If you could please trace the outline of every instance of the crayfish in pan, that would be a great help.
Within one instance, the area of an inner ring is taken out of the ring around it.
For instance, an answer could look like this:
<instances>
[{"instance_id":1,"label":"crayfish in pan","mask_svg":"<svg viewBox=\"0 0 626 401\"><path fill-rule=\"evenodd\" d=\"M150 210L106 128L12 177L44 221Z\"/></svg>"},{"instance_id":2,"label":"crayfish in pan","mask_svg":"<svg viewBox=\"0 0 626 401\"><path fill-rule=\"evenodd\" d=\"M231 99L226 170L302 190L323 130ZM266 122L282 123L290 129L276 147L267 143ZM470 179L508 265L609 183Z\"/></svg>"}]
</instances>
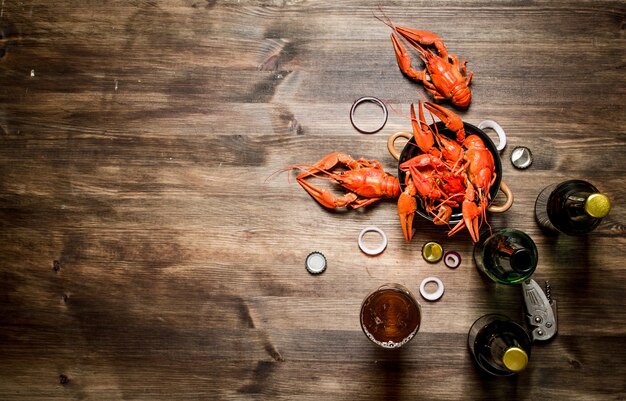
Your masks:
<instances>
[{"instance_id":1,"label":"crayfish in pan","mask_svg":"<svg viewBox=\"0 0 626 401\"><path fill-rule=\"evenodd\" d=\"M298 168L304 170L295 178L306 192L310 194L317 202L327 208L347 207L354 209L369 205L383 198L397 198L401 192L401 188L396 177L384 171L379 161L362 158L355 159L346 153L334 152L327 155L312 165L303 165L289 166L284 169ZM308 179L309 177L327 178L346 189L347 193L341 196L335 195L331 190L313 185ZM334 170L339 166L347 170L337 172Z\"/></svg>"},{"instance_id":2,"label":"crayfish in pan","mask_svg":"<svg viewBox=\"0 0 626 401\"><path fill-rule=\"evenodd\" d=\"M417 210L417 199L419 199L423 208L432 218L435 224L448 224L454 208L461 207L462 219L447 233L450 237L466 226L474 243L478 242L480 225L486 221L486 211L490 198L490 189L496 178L494 159L481 138L476 135L466 136L463 123L459 116L447 109L434 103L426 102L422 105L421 100L418 104L419 112L419 120L415 114L415 108L411 104L411 116L413 132L416 144L422 153L400 164L399 169L405 173L405 187L399 198L398 211L404 236L408 242L412 239L414 214ZM452 139L440 134L437 130L433 131L424 119L423 107L439 118L447 128L456 134L456 138Z\"/></svg>"},{"instance_id":3,"label":"crayfish in pan","mask_svg":"<svg viewBox=\"0 0 626 401\"><path fill-rule=\"evenodd\" d=\"M433 95L435 100L449 99L457 107L465 108L469 106L471 101L471 91L469 87L473 74L472 72L467 72L466 61L460 62L457 56L448 52L444 43L437 34L428 31L412 29L402 26L396 26L387 18L385 24L392 28L391 38L398 65L401 71L413 80L421 82L427 91ZM404 39L407 43L419 53L420 57L425 64L425 69L421 71L412 67L409 54L399 38L398 35ZM434 46L436 51L423 46Z\"/></svg>"}]
</instances>

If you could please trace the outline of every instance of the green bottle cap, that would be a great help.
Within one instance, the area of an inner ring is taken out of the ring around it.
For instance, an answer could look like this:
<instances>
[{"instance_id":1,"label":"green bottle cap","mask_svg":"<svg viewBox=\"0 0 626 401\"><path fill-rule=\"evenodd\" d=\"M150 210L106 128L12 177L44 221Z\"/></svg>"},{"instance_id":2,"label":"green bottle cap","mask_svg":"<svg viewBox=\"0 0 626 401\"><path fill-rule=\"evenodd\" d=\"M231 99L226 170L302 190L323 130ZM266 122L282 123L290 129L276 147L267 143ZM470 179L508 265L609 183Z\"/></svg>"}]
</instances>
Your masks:
<instances>
[{"instance_id":1,"label":"green bottle cap","mask_svg":"<svg viewBox=\"0 0 626 401\"><path fill-rule=\"evenodd\" d=\"M511 347L506 350L503 356L503 363L506 368L511 371L516 373L521 371L525 369L528 363L528 356L526 352L522 349L518 347Z\"/></svg>"},{"instance_id":2,"label":"green bottle cap","mask_svg":"<svg viewBox=\"0 0 626 401\"><path fill-rule=\"evenodd\" d=\"M585 202L584 207L586 212L591 216L597 218L602 218L606 216L609 212L611 207L608 197L600 193L594 193L589 196Z\"/></svg>"},{"instance_id":3,"label":"green bottle cap","mask_svg":"<svg viewBox=\"0 0 626 401\"><path fill-rule=\"evenodd\" d=\"M435 263L441 260L443 256L443 247L439 243L435 242L427 242L422 249L422 255L425 260L430 263Z\"/></svg>"}]
</instances>

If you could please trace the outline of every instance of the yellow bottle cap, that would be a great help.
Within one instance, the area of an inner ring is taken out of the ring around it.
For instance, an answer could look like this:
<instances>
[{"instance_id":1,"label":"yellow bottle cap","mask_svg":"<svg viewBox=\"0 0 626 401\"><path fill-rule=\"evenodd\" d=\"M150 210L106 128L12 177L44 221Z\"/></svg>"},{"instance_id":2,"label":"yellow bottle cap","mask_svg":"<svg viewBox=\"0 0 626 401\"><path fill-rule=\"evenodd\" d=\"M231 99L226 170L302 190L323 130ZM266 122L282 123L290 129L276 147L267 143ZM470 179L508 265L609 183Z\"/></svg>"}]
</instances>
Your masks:
<instances>
[{"instance_id":1,"label":"yellow bottle cap","mask_svg":"<svg viewBox=\"0 0 626 401\"><path fill-rule=\"evenodd\" d=\"M587 213L591 216L597 218L603 218L609 213L611 206L610 202L607 196L600 193L594 193L589 196L585 202L584 208Z\"/></svg>"},{"instance_id":2,"label":"yellow bottle cap","mask_svg":"<svg viewBox=\"0 0 626 401\"><path fill-rule=\"evenodd\" d=\"M443 248L439 243L435 242L427 242L422 249L422 255L425 260L430 263L435 263L441 260L443 256Z\"/></svg>"},{"instance_id":3,"label":"yellow bottle cap","mask_svg":"<svg viewBox=\"0 0 626 401\"><path fill-rule=\"evenodd\" d=\"M522 349L518 347L511 347L506 350L503 356L503 363L507 369L513 372L519 372L525 369L528 363L528 356L526 352Z\"/></svg>"}]
</instances>

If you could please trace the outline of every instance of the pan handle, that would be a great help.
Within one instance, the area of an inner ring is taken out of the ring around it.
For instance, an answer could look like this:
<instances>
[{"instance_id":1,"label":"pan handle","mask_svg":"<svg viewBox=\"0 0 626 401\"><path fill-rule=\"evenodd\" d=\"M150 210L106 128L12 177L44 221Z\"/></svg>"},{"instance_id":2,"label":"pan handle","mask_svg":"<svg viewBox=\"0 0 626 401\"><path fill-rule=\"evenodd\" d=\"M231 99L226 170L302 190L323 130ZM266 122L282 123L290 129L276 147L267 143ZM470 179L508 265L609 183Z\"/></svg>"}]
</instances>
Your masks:
<instances>
[{"instance_id":1,"label":"pan handle","mask_svg":"<svg viewBox=\"0 0 626 401\"><path fill-rule=\"evenodd\" d=\"M506 211L512 206L514 198L512 193L509 187L502 181L501 181L499 190L503 192L507 199L502 205L493 205L488 206L487 210L492 213L501 213Z\"/></svg>"},{"instance_id":2,"label":"pan handle","mask_svg":"<svg viewBox=\"0 0 626 401\"><path fill-rule=\"evenodd\" d=\"M388 140L387 143L388 150L392 157L393 157L397 160L401 159L400 158L401 152L396 149L395 145L395 141L400 137L407 138L405 139L410 140L413 135L412 133L401 131L400 131L391 135Z\"/></svg>"}]
</instances>

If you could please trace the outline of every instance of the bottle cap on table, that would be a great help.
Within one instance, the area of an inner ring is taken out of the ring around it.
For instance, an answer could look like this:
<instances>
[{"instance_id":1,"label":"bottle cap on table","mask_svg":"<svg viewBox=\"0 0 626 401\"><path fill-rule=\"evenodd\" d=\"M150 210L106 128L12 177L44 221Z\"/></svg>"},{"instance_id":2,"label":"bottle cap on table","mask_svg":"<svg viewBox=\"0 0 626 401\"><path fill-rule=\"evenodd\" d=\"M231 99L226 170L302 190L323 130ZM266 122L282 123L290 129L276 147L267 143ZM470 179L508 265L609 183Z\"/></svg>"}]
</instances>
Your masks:
<instances>
[{"instance_id":1,"label":"bottle cap on table","mask_svg":"<svg viewBox=\"0 0 626 401\"><path fill-rule=\"evenodd\" d=\"M611 207L608 197L603 194L599 193L594 193L589 196L585 202L584 208L587 213L591 216L597 218L602 218L606 216L609 212Z\"/></svg>"},{"instance_id":2,"label":"bottle cap on table","mask_svg":"<svg viewBox=\"0 0 626 401\"><path fill-rule=\"evenodd\" d=\"M321 252L315 251L310 253L307 257L305 262L305 266L308 272L312 274L319 274L325 271L327 266L327 262L325 256Z\"/></svg>"},{"instance_id":3,"label":"bottle cap on table","mask_svg":"<svg viewBox=\"0 0 626 401\"><path fill-rule=\"evenodd\" d=\"M528 356L524 350L518 347L511 347L504 352L503 359L503 363L505 367L509 370L513 372L519 372L525 369L527 365L528 361Z\"/></svg>"},{"instance_id":4,"label":"bottle cap on table","mask_svg":"<svg viewBox=\"0 0 626 401\"><path fill-rule=\"evenodd\" d=\"M511 161L514 167L521 169L526 169L532 164L533 160L532 151L531 153L530 149L524 146L515 147L511 153Z\"/></svg>"},{"instance_id":5,"label":"bottle cap on table","mask_svg":"<svg viewBox=\"0 0 626 401\"><path fill-rule=\"evenodd\" d=\"M425 260L430 263L435 263L441 260L443 256L443 248L439 243L435 242L427 242L422 249L422 255Z\"/></svg>"}]
</instances>

